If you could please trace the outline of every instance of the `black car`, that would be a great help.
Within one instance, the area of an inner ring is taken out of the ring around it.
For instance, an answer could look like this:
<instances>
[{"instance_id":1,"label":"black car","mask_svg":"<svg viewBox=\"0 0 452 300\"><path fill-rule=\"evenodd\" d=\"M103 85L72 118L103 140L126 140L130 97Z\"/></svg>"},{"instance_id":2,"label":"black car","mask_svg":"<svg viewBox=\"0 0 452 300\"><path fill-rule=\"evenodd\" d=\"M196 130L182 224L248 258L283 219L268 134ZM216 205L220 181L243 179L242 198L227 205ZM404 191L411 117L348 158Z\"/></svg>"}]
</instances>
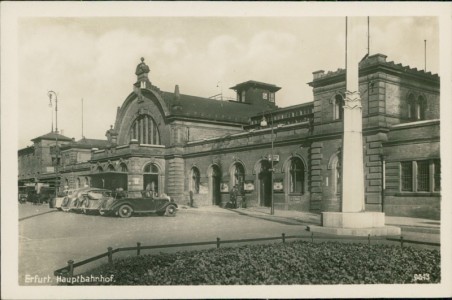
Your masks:
<instances>
[{"instance_id":1,"label":"black car","mask_svg":"<svg viewBox=\"0 0 452 300\"><path fill-rule=\"evenodd\" d=\"M136 198L130 198L124 193L122 193L113 198L105 199L100 206L99 212L101 215L110 214L118 215L122 218L126 218L131 217L133 213L155 213L160 216L175 216L177 211L178 206L168 196L158 197L152 197L154 196L147 197L145 193L142 193L142 197Z\"/></svg>"}]
</instances>

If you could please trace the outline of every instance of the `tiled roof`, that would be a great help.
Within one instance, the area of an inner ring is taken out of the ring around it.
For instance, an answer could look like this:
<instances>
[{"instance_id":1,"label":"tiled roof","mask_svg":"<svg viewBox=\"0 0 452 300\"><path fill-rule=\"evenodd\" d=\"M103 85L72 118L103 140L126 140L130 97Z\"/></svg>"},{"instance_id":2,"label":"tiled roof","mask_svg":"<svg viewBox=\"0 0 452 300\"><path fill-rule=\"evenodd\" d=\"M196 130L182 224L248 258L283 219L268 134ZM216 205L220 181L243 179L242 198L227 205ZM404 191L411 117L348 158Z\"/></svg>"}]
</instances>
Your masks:
<instances>
[{"instance_id":1,"label":"tiled roof","mask_svg":"<svg viewBox=\"0 0 452 300\"><path fill-rule=\"evenodd\" d=\"M57 136L59 141L72 141L72 139L68 137L62 135L55 132L51 132L46 134L35 138L30 141L32 141L34 142L42 140L56 140Z\"/></svg>"},{"instance_id":2,"label":"tiled roof","mask_svg":"<svg viewBox=\"0 0 452 300\"><path fill-rule=\"evenodd\" d=\"M241 89L243 87L250 86L254 86L263 87L271 91L271 92L275 92L281 89L281 87L275 86L277 85L251 80L241 83L238 84L233 87L232 87L229 89L237 90Z\"/></svg>"},{"instance_id":3,"label":"tiled roof","mask_svg":"<svg viewBox=\"0 0 452 300\"><path fill-rule=\"evenodd\" d=\"M94 139L83 138L75 142L74 140L73 142L68 144L61 147L63 149L77 148L82 149L88 149L97 148L101 149L106 148L109 144L108 140Z\"/></svg>"},{"instance_id":4,"label":"tiled roof","mask_svg":"<svg viewBox=\"0 0 452 300\"><path fill-rule=\"evenodd\" d=\"M192 118L235 123L248 123L249 117L265 109L260 106L253 105L231 101L224 101L205 98L181 94L177 100L175 93L165 92L161 92L163 99L167 103L169 108L173 107L174 105L179 106L179 109L172 110L172 115L188 117Z\"/></svg>"}]
</instances>

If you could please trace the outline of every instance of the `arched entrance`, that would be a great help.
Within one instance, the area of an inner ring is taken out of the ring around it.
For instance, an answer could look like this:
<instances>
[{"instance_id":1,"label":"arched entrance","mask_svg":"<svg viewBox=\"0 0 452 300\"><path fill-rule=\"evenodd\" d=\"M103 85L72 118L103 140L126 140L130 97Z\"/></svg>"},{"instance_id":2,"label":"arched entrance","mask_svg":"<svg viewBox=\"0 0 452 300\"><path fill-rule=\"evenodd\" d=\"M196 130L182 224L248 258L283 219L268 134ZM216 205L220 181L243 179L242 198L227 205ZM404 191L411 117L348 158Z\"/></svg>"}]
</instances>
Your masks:
<instances>
[{"instance_id":1,"label":"arched entrance","mask_svg":"<svg viewBox=\"0 0 452 300\"><path fill-rule=\"evenodd\" d=\"M271 167L270 163L266 160L262 160L260 163L259 174L258 172L259 199L259 203L261 206L270 207L271 205L271 195L272 183L271 185L272 178Z\"/></svg>"},{"instance_id":2,"label":"arched entrance","mask_svg":"<svg viewBox=\"0 0 452 300\"><path fill-rule=\"evenodd\" d=\"M211 194L212 204L215 205L221 205L221 194L220 190L221 178L221 172L220 168L216 165L212 165L210 168L209 173L209 183Z\"/></svg>"},{"instance_id":3,"label":"arched entrance","mask_svg":"<svg viewBox=\"0 0 452 300\"><path fill-rule=\"evenodd\" d=\"M143 190L149 190L149 189L155 193L159 194L160 193L159 186L159 169L157 165L152 163L151 163L147 165L146 165L143 171L144 171L143 178Z\"/></svg>"}]
</instances>

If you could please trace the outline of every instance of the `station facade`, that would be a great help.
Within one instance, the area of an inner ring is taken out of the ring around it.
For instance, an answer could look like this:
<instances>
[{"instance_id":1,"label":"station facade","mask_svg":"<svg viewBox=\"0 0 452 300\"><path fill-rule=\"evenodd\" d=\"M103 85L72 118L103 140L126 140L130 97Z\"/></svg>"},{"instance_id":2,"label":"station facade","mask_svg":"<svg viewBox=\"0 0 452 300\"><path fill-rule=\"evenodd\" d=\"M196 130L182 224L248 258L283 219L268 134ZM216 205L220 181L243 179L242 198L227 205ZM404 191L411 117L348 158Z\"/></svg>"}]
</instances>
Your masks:
<instances>
[{"instance_id":1,"label":"station facade","mask_svg":"<svg viewBox=\"0 0 452 300\"><path fill-rule=\"evenodd\" d=\"M149 80L150 69L142 60L135 72L137 78L132 91L117 110L115 123L106 133L106 141L94 140L67 141L61 148L60 188L73 188L82 184L112 189L123 188L133 197L149 186L157 193L166 193L179 203L187 204L191 196L196 206L211 205L224 206L229 199L229 191L236 185L245 195L248 206L270 206L272 189L275 209L317 212L340 210L342 128L343 104L345 89L345 70L341 69L333 72L315 71L310 85L313 89L313 101L284 108L277 107L278 86L251 80L232 87L237 93L236 101L222 101L183 94L177 84L173 92L162 91ZM362 102L363 137L366 211L383 211L388 215L439 218L441 188L439 118L439 76L388 61L385 55L377 54L362 59L359 70L359 86Z\"/></svg>"}]
</instances>

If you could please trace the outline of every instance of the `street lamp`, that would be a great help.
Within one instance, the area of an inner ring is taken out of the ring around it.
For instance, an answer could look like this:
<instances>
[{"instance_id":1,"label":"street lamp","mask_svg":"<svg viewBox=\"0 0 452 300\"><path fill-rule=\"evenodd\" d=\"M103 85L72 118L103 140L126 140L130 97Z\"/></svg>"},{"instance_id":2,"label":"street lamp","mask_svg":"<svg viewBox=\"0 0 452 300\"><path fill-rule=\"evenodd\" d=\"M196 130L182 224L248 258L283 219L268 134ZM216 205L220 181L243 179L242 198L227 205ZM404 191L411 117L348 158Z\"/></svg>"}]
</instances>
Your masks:
<instances>
[{"instance_id":1,"label":"street lamp","mask_svg":"<svg viewBox=\"0 0 452 300\"><path fill-rule=\"evenodd\" d=\"M56 117L55 122L55 157L56 155L55 164L55 197L57 196L57 192L58 174L59 170L58 169L58 158L59 154L58 143L58 125L57 120L58 120L57 116L58 108L58 102L57 93L53 91L49 91L48 93L49 101L50 101L49 106L52 107L52 100L54 97L55 103L55 113ZM52 124L53 124L53 116L52 118ZM53 125L52 125L52 129L53 129Z\"/></svg>"},{"instance_id":2,"label":"street lamp","mask_svg":"<svg viewBox=\"0 0 452 300\"><path fill-rule=\"evenodd\" d=\"M273 188L274 169L273 165L274 157L273 153L274 151L274 142L273 133L274 129L273 124L273 118L271 114L270 113L271 125L271 166L270 170L271 174L271 207L270 214L274 216L274 193ZM267 127L268 123L264 115L262 120L260 124L261 127Z\"/></svg>"}]
</instances>

